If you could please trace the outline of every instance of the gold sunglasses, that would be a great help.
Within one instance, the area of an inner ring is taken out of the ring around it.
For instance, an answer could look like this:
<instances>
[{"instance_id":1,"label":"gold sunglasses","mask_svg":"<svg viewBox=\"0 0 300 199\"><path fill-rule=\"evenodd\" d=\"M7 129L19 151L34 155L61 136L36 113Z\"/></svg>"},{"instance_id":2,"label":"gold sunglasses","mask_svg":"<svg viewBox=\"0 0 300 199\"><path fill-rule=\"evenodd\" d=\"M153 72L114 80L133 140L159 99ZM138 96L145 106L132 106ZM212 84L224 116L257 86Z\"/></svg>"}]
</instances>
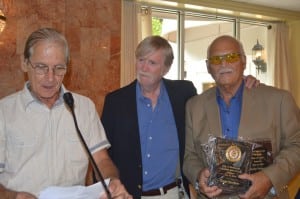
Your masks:
<instances>
[{"instance_id":1,"label":"gold sunglasses","mask_svg":"<svg viewBox=\"0 0 300 199\"><path fill-rule=\"evenodd\" d=\"M227 54L219 56L213 56L208 59L209 63L215 65L220 65L224 59L227 63L233 63L239 61L240 59L241 54L239 53L230 53L228 54Z\"/></svg>"}]
</instances>

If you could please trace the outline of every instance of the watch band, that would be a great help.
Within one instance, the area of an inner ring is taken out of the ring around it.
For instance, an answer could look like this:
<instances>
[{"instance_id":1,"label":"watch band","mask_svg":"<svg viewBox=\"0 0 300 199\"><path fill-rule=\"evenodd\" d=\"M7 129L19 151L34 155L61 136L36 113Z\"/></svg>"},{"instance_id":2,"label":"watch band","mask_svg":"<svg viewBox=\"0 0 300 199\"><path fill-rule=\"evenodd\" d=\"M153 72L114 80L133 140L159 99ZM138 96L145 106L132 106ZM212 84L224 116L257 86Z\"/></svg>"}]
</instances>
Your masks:
<instances>
[{"instance_id":1,"label":"watch band","mask_svg":"<svg viewBox=\"0 0 300 199\"><path fill-rule=\"evenodd\" d=\"M200 183L198 179L197 179L195 183L194 188L198 196L202 199L209 199L205 194L200 191Z\"/></svg>"},{"instance_id":2,"label":"watch band","mask_svg":"<svg viewBox=\"0 0 300 199\"><path fill-rule=\"evenodd\" d=\"M200 186L198 178L195 183L194 189L195 189L198 195L201 195L200 191L200 187L199 184Z\"/></svg>"}]
</instances>

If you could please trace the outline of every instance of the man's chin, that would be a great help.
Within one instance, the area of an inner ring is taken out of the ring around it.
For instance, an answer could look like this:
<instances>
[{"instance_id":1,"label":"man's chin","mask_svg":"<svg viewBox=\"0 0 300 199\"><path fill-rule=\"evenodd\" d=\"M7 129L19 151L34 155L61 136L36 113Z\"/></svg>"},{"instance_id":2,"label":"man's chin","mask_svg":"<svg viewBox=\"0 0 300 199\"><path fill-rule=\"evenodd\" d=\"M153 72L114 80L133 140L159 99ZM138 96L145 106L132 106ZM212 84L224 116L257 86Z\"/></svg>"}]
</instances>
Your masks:
<instances>
[{"instance_id":1,"label":"man's chin","mask_svg":"<svg viewBox=\"0 0 300 199\"><path fill-rule=\"evenodd\" d=\"M139 79L139 83L143 85L149 85L153 84L153 80L151 78L147 77L143 78L141 78Z\"/></svg>"},{"instance_id":2,"label":"man's chin","mask_svg":"<svg viewBox=\"0 0 300 199\"><path fill-rule=\"evenodd\" d=\"M220 79L217 83L217 85L221 86L232 85L233 81L230 79Z\"/></svg>"},{"instance_id":3,"label":"man's chin","mask_svg":"<svg viewBox=\"0 0 300 199\"><path fill-rule=\"evenodd\" d=\"M45 93L41 95L39 95L39 98L42 100L47 100L58 99L59 95L56 93Z\"/></svg>"}]
</instances>

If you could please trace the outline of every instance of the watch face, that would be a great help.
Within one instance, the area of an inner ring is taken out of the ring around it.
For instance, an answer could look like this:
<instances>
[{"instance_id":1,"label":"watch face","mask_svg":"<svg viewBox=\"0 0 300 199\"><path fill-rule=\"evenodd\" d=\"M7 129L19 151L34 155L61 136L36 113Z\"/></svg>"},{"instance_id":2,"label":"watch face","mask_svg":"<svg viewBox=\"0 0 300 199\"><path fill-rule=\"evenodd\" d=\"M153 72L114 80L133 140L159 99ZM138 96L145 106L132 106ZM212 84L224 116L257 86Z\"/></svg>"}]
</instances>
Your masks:
<instances>
[{"instance_id":1,"label":"watch face","mask_svg":"<svg viewBox=\"0 0 300 199\"><path fill-rule=\"evenodd\" d=\"M198 180L197 178L195 185L195 187L194 187L198 195L201 195L200 189L200 185Z\"/></svg>"},{"instance_id":2,"label":"watch face","mask_svg":"<svg viewBox=\"0 0 300 199\"><path fill-rule=\"evenodd\" d=\"M199 191L199 181L197 180L195 184L195 187L194 187L196 191Z\"/></svg>"}]
</instances>

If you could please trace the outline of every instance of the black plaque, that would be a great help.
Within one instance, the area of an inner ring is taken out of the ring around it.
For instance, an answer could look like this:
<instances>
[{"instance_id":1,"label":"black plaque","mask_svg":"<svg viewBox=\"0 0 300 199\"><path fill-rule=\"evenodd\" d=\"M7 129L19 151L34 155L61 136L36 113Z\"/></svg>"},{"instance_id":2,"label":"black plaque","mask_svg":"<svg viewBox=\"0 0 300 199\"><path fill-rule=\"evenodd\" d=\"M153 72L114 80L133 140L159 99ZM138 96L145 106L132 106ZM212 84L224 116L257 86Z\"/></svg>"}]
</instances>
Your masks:
<instances>
[{"instance_id":1,"label":"black plaque","mask_svg":"<svg viewBox=\"0 0 300 199\"><path fill-rule=\"evenodd\" d=\"M222 194L232 194L243 193L247 191L250 185L249 181L238 178L239 175L245 173L250 173L251 158L252 150L252 144L248 142L244 142L240 141L226 139L217 137L215 141L215 146L213 150L213 158L212 165L210 165L211 171L211 175L209 179L209 185L215 185L222 189Z\"/></svg>"},{"instance_id":2,"label":"black plaque","mask_svg":"<svg viewBox=\"0 0 300 199\"><path fill-rule=\"evenodd\" d=\"M262 170L264 168L271 164L273 162L272 151L272 145L270 140L257 140L252 142L254 143L253 147L251 159L250 173L252 174Z\"/></svg>"}]
</instances>

